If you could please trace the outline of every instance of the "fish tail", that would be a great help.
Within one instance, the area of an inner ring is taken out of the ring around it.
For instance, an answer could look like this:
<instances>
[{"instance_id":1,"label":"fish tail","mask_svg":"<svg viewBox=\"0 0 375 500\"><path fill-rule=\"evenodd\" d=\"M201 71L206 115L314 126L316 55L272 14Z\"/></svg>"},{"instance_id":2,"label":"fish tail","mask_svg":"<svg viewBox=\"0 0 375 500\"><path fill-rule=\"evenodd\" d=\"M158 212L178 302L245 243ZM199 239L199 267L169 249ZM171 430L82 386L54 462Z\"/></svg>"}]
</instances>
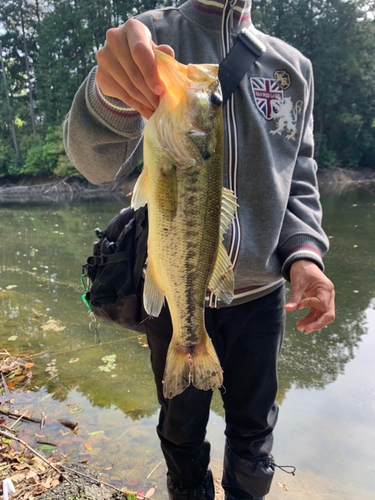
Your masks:
<instances>
[{"instance_id":1,"label":"fish tail","mask_svg":"<svg viewBox=\"0 0 375 500\"><path fill-rule=\"evenodd\" d=\"M223 373L215 350L210 338L206 335L206 341L192 348L179 346L172 340L168 350L163 385L163 393L165 398L170 399L181 393L192 383L197 389L206 390L213 390L222 386L223 378Z\"/></svg>"}]
</instances>

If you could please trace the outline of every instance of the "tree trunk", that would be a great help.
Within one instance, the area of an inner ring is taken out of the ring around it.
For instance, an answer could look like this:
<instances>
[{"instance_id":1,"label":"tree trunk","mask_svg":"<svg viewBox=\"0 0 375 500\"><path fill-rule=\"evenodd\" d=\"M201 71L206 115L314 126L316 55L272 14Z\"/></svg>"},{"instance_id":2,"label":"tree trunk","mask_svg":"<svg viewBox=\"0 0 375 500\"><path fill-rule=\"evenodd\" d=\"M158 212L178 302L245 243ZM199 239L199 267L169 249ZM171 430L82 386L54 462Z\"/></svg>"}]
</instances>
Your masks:
<instances>
[{"instance_id":1,"label":"tree trunk","mask_svg":"<svg viewBox=\"0 0 375 500\"><path fill-rule=\"evenodd\" d=\"M20 4L21 22L22 31L24 47L26 67L27 78L29 90L30 112L32 127L34 137L36 134L35 117L33 100L33 96L31 79L30 72L28 55L25 30L24 24L23 9L23 0L20 0Z\"/></svg>"},{"instance_id":2,"label":"tree trunk","mask_svg":"<svg viewBox=\"0 0 375 500\"><path fill-rule=\"evenodd\" d=\"M12 135L14 146L17 156L18 158L19 156L19 151L18 144L15 131L15 126L14 121L12 117L12 115L9 96L7 88L7 83L5 70L4 63L2 55L2 43L0 40L0 56L1 66L3 74L5 92L8 112L9 113L10 127Z\"/></svg>"}]
</instances>

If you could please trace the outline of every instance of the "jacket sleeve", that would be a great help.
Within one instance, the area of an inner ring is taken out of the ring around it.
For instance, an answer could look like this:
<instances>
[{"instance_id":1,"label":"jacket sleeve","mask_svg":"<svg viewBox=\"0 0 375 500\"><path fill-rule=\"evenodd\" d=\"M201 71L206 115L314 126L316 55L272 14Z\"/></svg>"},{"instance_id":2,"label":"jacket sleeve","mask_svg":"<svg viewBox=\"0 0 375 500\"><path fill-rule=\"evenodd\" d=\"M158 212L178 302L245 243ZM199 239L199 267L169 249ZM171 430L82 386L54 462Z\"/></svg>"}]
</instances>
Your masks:
<instances>
[{"instance_id":1,"label":"jacket sleeve","mask_svg":"<svg viewBox=\"0 0 375 500\"><path fill-rule=\"evenodd\" d=\"M64 124L64 144L67 155L72 164L93 184L103 184L112 182L116 179L129 175L135 168L142 154L142 139L146 120L136 111L128 107L120 100L106 96L102 93L95 80L96 68L93 69L78 90Z\"/></svg>"},{"instance_id":2,"label":"jacket sleeve","mask_svg":"<svg viewBox=\"0 0 375 500\"><path fill-rule=\"evenodd\" d=\"M290 281L290 267L296 261L302 259L312 260L324 271L322 258L329 246L329 241L321 226L322 214L317 181L317 164L313 158L314 152L313 125L313 80L311 63L309 61L309 69L307 79L308 85L306 95L307 103L299 151L292 178L289 197L278 246L278 253L282 263L282 272L285 279Z\"/></svg>"}]
</instances>

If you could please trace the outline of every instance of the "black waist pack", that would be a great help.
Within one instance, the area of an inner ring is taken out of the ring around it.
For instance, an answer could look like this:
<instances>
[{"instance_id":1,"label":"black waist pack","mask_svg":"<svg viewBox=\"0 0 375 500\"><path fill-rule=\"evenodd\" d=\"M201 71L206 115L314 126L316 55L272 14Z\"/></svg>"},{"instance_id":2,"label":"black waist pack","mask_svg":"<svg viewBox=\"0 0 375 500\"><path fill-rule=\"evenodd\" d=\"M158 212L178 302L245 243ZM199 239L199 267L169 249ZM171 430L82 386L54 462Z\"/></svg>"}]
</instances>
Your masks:
<instances>
[{"instance_id":1,"label":"black waist pack","mask_svg":"<svg viewBox=\"0 0 375 500\"><path fill-rule=\"evenodd\" d=\"M142 308L143 280L143 270L147 255L148 220L147 215L147 208L143 207L135 211L130 207L123 210L109 222L105 231L94 230L99 239L94 243L92 256L88 257L87 262L82 268L83 273L82 278L86 293L82 297L88 306L97 317L113 322L127 329L143 333L141 320Z\"/></svg>"}]
</instances>

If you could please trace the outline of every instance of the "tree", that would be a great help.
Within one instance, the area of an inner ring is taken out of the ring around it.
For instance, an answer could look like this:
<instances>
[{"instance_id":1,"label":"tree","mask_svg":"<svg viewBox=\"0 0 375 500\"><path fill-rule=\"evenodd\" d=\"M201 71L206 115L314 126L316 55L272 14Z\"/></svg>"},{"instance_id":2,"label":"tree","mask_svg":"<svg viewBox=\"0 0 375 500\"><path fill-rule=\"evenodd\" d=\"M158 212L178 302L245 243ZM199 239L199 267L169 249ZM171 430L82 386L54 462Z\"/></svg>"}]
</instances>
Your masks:
<instances>
[{"instance_id":1,"label":"tree","mask_svg":"<svg viewBox=\"0 0 375 500\"><path fill-rule=\"evenodd\" d=\"M254 0L254 21L261 29L290 43L312 60L315 78L315 110L316 156L319 163L324 165L341 164L345 166L354 166L363 165L365 159L374 148L375 135L372 125L375 103L374 83L375 79L375 60L370 55L375 50L374 21L367 15L373 7L373 3L368 1L316 0Z\"/></svg>"}]
</instances>

